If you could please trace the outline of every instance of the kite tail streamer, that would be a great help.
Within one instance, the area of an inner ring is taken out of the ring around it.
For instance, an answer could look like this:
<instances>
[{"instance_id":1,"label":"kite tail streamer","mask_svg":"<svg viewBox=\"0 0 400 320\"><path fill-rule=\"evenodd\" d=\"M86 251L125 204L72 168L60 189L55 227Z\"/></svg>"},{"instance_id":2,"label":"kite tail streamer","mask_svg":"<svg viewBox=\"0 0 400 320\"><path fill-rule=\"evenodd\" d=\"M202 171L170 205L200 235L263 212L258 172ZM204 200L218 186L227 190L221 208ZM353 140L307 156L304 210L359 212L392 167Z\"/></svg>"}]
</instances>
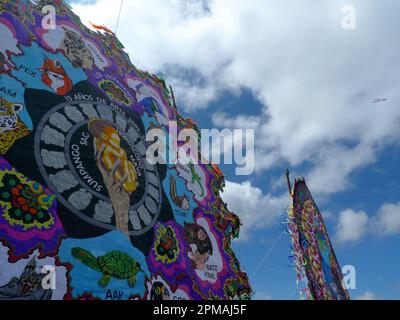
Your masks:
<instances>
[{"instance_id":1,"label":"kite tail streamer","mask_svg":"<svg viewBox=\"0 0 400 320\"><path fill-rule=\"evenodd\" d=\"M103 31L107 32L111 34L114 34L114 32L104 25L100 25L94 24L90 22L91 25L94 29Z\"/></svg>"},{"instance_id":2,"label":"kite tail streamer","mask_svg":"<svg viewBox=\"0 0 400 320\"><path fill-rule=\"evenodd\" d=\"M288 217L285 222L286 228L286 232L291 239L291 244L289 248L290 252L289 257L289 265L296 270L296 287L298 291L301 300L308 300L312 299L310 291L307 285L307 278L304 269L303 259L301 253L299 242L299 233L295 223L294 222L294 218L293 205L291 204L288 209Z\"/></svg>"}]
</instances>

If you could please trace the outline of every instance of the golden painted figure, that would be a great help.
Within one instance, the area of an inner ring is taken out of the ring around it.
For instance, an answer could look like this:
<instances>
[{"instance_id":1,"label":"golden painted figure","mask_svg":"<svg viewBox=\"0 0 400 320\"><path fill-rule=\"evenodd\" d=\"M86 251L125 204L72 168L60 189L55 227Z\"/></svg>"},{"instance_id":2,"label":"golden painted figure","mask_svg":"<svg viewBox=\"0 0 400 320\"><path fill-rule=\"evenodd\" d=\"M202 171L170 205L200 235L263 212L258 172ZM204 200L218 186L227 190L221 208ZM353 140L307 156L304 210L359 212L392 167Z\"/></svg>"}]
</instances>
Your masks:
<instances>
[{"instance_id":1,"label":"golden painted figure","mask_svg":"<svg viewBox=\"0 0 400 320\"><path fill-rule=\"evenodd\" d=\"M115 215L116 228L129 235L128 223L129 217L130 195L138 188L137 174L136 170L132 162L128 158L126 153L121 146L121 138L111 122L100 119L94 119L89 122L88 127L89 131L94 138L95 157L97 165L101 173L112 203Z\"/></svg>"}]
</instances>

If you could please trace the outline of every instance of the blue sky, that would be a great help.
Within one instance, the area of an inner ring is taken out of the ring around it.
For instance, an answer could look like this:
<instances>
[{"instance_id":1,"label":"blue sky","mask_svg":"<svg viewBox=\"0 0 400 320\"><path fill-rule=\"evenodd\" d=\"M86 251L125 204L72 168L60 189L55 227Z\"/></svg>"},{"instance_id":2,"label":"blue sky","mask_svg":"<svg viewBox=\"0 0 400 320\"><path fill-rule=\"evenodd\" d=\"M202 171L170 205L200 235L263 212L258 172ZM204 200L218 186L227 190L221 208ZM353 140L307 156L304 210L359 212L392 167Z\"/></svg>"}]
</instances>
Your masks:
<instances>
[{"instance_id":1,"label":"blue sky","mask_svg":"<svg viewBox=\"0 0 400 320\"><path fill-rule=\"evenodd\" d=\"M351 298L400 299L400 250L396 247L400 239L400 199L399 168L400 116L398 84L400 79L400 68L398 36L400 3L395 0L346 0L309 1L301 0L275 1L255 0L250 3L240 0L126 0L124 4L118 31L118 35L136 66L161 75L173 86L181 113L189 115L203 128L254 128L256 136L255 172L249 176L236 176L234 165L220 165L226 175L227 186L223 196L229 207L243 219L242 237L232 245L248 274L258 299L297 299L294 269L288 268L289 240L286 235L280 237L285 210L289 200L283 173L287 166L295 176L304 176L324 216L340 265L353 265L356 269L356 290L350 290ZM73 7L83 21L104 24L111 28L115 27L119 6L118 0L99 0L84 4L74 3ZM387 98L385 102L371 103L374 98ZM349 16L354 28L346 29ZM268 252L264 264L259 264Z\"/></svg>"},{"instance_id":2,"label":"blue sky","mask_svg":"<svg viewBox=\"0 0 400 320\"><path fill-rule=\"evenodd\" d=\"M400 173L398 169L400 161L400 150L398 144L383 149L379 154L375 163L351 174L352 187L345 191L332 194L327 200L324 196L317 204L322 212L329 212L325 217L327 228L332 239L336 254L341 266L352 265L356 268L356 290L349 290L351 297L356 298L364 297L378 299L400 299L400 279L398 272L400 257L398 246L400 239L400 232L392 236L365 236L356 241L337 244L334 237L338 221L338 214L349 207L356 211L364 211L372 218L383 203L398 203L400 191ZM286 234L281 237L278 243L274 246L282 231L281 223L285 217L285 209L281 208L282 217L278 218L275 224L267 228L253 231L249 241L235 241L233 247L243 266L249 274L257 299L298 299L295 281L295 272L289 265L288 259L290 242ZM235 165L220 165L229 180L237 182L250 181L265 193L269 192L271 188L271 180L281 179L280 191L286 192L285 179L283 173L286 167L284 163L267 172L246 177L235 176ZM229 110L237 110L242 105L252 106L256 111L260 106L246 90L238 97L224 93L218 101L211 103L211 107L216 107L229 101ZM211 113L201 113L194 117L202 128L212 128ZM307 175L306 165L293 168L299 175ZM260 265L266 255L268 255L264 262ZM316 183L325 183L323 180ZM263 214L268 215L268 211Z\"/></svg>"}]
</instances>

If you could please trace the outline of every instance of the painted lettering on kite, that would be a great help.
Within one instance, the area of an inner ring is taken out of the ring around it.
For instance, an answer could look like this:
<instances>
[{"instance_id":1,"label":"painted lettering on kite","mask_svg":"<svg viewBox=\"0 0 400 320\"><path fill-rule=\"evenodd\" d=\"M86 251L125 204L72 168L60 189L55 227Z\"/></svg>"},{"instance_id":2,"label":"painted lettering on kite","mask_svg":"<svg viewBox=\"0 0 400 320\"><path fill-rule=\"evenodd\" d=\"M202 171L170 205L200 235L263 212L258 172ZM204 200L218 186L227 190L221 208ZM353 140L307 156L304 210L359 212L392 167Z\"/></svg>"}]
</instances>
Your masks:
<instances>
[{"instance_id":1,"label":"painted lettering on kite","mask_svg":"<svg viewBox=\"0 0 400 320\"><path fill-rule=\"evenodd\" d=\"M22 64L20 64L18 68L20 70L21 70L30 76L35 77L37 73L37 72Z\"/></svg>"},{"instance_id":2,"label":"painted lettering on kite","mask_svg":"<svg viewBox=\"0 0 400 320\"><path fill-rule=\"evenodd\" d=\"M81 154L79 145L73 144L75 145L71 145L71 151L72 161L76 169L76 170L84 181L96 191L101 192L103 187L98 181L89 174L87 170L86 170L81 157Z\"/></svg>"},{"instance_id":3,"label":"painted lettering on kite","mask_svg":"<svg viewBox=\"0 0 400 320\"><path fill-rule=\"evenodd\" d=\"M10 89L3 86L4 87L0 87L0 92L12 98L16 98L17 94L15 91L13 91Z\"/></svg>"}]
</instances>

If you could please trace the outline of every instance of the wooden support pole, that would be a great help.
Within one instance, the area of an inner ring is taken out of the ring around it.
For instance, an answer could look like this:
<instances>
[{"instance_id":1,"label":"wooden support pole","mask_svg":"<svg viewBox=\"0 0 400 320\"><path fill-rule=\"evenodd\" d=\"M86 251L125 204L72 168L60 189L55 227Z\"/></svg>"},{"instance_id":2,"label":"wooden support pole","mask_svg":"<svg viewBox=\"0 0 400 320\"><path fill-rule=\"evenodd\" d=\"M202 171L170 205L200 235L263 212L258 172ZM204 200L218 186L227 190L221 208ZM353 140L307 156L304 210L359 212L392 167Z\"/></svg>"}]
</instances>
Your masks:
<instances>
[{"instance_id":1,"label":"wooden support pole","mask_svg":"<svg viewBox=\"0 0 400 320\"><path fill-rule=\"evenodd\" d=\"M291 197L292 195L292 190L290 178L289 171L287 168L285 172L287 183L289 194Z\"/></svg>"},{"instance_id":2,"label":"wooden support pole","mask_svg":"<svg viewBox=\"0 0 400 320\"><path fill-rule=\"evenodd\" d=\"M169 85L170 90L173 102L173 105L175 109L177 109L176 104L175 98L171 85Z\"/></svg>"}]
</instances>

